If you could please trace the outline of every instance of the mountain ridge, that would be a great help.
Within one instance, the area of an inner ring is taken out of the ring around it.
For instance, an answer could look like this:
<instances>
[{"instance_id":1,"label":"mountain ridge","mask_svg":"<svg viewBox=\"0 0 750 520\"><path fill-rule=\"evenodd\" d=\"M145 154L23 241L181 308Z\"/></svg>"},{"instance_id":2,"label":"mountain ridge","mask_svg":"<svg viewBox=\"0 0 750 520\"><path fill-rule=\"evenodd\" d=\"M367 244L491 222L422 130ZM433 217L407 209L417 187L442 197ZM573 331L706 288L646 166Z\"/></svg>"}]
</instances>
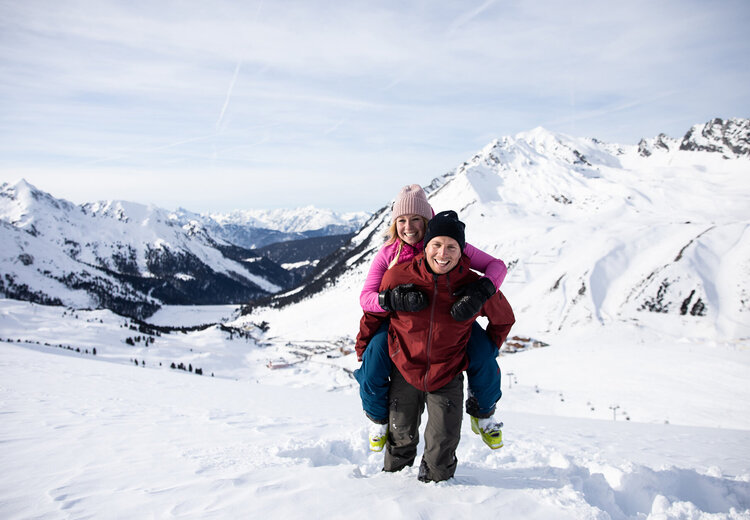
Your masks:
<instances>
[{"instance_id":1,"label":"mountain ridge","mask_svg":"<svg viewBox=\"0 0 750 520\"><path fill-rule=\"evenodd\" d=\"M750 311L748 220L747 155L727 155L724 148L686 149L663 136L635 145L607 144L592 138L576 138L538 128L492 141L464 163L424 187L435 210L456 209L467 224L467 240L509 264L509 275L503 288L525 287L513 301L521 312L538 307L536 330L550 331L578 323L605 323L613 319L644 319L648 313L697 318L731 335L743 331L744 313ZM114 201L76 205L47 195L25 182L19 183L15 199L8 184L0 186L0 229L5 247L0 293L14 297L82 306L104 306L123 312L132 304L141 315L163 303L254 303L279 309L345 284L348 297L357 292L388 223L389 203L371 216L350 240L319 261L303 284L271 260L216 236L202 219L188 212L171 212L150 206ZM679 143L713 141L741 151L748 138L748 120L732 119L729 123L714 121L694 126ZM739 266L728 268L721 258L734 258ZM729 270L738 281L734 284L723 272ZM98 243L87 236L104 236Z\"/></svg>"},{"instance_id":2,"label":"mountain ridge","mask_svg":"<svg viewBox=\"0 0 750 520\"><path fill-rule=\"evenodd\" d=\"M4 246L2 255L3 275L0 279L0 292L7 296L39 302L85 307L106 307L127 315L142 318L154 311L163 303L186 304L241 303L264 296L298 282L300 277L260 254L217 237L201 221L184 218L177 214L154 206L124 201L102 201L77 205L39 190L24 179L13 185L5 183L0 187L0 232Z\"/></svg>"},{"instance_id":3,"label":"mountain ridge","mask_svg":"<svg viewBox=\"0 0 750 520\"><path fill-rule=\"evenodd\" d=\"M510 270L502 288L528 333L543 337L570 326L604 325L616 321L634 321L649 327L658 326L659 320L677 320L695 334L735 337L750 336L750 216L747 155L729 156L718 150L683 150L678 146L650 155L641 154L642 146L609 144L590 138L576 138L537 129L493 141L455 169L432 181L426 188L433 210L455 209L466 224L467 241L505 262ZM274 295L266 304L280 312L312 313L311 319L324 319L317 309L326 309L325 297L355 300L390 219L389 204L374 214L349 245L322 262L307 287ZM246 314L266 314L257 306L244 309ZM358 308L352 309L351 321L357 320ZM736 119L747 133L748 124ZM305 303L315 299L315 308Z\"/></svg>"}]
</instances>

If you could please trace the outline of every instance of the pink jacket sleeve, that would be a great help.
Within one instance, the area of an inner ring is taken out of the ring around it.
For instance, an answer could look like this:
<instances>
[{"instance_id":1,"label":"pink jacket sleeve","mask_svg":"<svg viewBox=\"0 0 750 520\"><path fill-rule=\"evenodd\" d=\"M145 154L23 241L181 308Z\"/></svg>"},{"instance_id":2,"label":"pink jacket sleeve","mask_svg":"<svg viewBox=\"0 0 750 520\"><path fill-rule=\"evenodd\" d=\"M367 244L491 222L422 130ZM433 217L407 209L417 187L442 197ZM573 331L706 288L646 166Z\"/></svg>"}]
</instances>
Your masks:
<instances>
[{"instance_id":1,"label":"pink jacket sleeve","mask_svg":"<svg viewBox=\"0 0 750 520\"><path fill-rule=\"evenodd\" d=\"M384 274L388 269L389 261L386 246L380 249L376 255L371 265L362 290L360 296L360 304L363 310L367 312L385 312L378 303L379 287Z\"/></svg>"},{"instance_id":2,"label":"pink jacket sleeve","mask_svg":"<svg viewBox=\"0 0 750 520\"><path fill-rule=\"evenodd\" d=\"M470 258L470 267L475 270L482 272L488 278L492 281L496 289L499 289L505 278L507 273L507 268L505 264L502 260L493 257L466 242L464 249L464 254Z\"/></svg>"}]
</instances>

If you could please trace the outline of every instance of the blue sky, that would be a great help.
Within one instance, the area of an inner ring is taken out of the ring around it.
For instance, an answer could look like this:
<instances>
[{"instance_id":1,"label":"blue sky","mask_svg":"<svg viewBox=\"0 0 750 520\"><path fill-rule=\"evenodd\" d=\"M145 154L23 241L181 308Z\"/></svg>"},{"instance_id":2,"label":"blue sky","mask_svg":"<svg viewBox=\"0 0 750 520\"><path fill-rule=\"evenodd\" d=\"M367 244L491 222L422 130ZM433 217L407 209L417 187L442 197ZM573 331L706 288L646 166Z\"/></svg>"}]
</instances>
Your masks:
<instances>
[{"instance_id":1,"label":"blue sky","mask_svg":"<svg viewBox=\"0 0 750 520\"><path fill-rule=\"evenodd\" d=\"M679 138L693 125L718 117L750 117L750 1L648 1L360 1L284 0L280 1L0 0L0 182L14 182L23 177L39 188L74 202L121 199L201 212L314 205L342 211L375 210L388 202L405 183L425 184L462 163L493 139L542 126L555 132L629 145L662 132Z\"/></svg>"}]
</instances>

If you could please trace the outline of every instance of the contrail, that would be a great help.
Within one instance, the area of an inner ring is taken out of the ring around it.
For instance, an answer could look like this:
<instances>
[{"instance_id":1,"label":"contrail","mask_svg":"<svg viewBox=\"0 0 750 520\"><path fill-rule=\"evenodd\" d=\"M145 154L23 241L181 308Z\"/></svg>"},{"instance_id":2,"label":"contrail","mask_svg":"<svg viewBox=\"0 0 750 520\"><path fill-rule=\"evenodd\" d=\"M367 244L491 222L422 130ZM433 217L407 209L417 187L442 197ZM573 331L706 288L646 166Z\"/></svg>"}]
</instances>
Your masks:
<instances>
[{"instance_id":1,"label":"contrail","mask_svg":"<svg viewBox=\"0 0 750 520\"><path fill-rule=\"evenodd\" d=\"M219 116L217 120L215 125L217 129L218 129L223 119L231 98L232 92L241 67L241 61L242 60L238 61L231 81L227 91L224 103Z\"/></svg>"},{"instance_id":2,"label":"contrail","mask_svg":"<svg viewBox=\"0 0 750 520\"><path fill-rule=\"evenodd\" d=\"M215 125L215 126L218 131L222 122L230 101L235 83L237 79L242 63L242 58L237 63L234 73L225 97L225 100ZM257 19L263 5L263 0L261 0L258 5L252 19L252 23Z\"/></svg>"},{"instance_id":3,"label":"contrail","mask_svg":"<svg viewBox=\"0 0 750 520\"><path fill-rule=\"evenodd\" d=\"M486 0L483 4L459 17L449 28L448 33L451 34L489 8L493 4L497 1L495 0Z\"/></svg>"}]
</instances>

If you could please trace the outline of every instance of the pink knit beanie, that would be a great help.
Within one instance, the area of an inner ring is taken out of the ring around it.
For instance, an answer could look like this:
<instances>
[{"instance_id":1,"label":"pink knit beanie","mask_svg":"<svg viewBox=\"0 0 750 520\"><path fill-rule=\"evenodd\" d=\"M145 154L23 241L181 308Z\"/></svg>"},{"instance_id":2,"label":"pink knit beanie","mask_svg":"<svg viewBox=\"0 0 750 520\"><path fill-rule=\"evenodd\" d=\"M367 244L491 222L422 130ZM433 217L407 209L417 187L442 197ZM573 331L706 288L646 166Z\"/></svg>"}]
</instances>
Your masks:
<instances>
[{"instance_id":1,"label":"pink knit beanie","mask_svg":"<svg viewBox=\"0 0 750 520\"><path fill-rule=\"evenodd\" d=\"M412 184L402 188L393 205L392 210L392 222L402 215L413 214L422 216L428 220L432 218L433 214L432 208L427 200L426 194L418 184Z\"/></svg>"}]
</instances>

